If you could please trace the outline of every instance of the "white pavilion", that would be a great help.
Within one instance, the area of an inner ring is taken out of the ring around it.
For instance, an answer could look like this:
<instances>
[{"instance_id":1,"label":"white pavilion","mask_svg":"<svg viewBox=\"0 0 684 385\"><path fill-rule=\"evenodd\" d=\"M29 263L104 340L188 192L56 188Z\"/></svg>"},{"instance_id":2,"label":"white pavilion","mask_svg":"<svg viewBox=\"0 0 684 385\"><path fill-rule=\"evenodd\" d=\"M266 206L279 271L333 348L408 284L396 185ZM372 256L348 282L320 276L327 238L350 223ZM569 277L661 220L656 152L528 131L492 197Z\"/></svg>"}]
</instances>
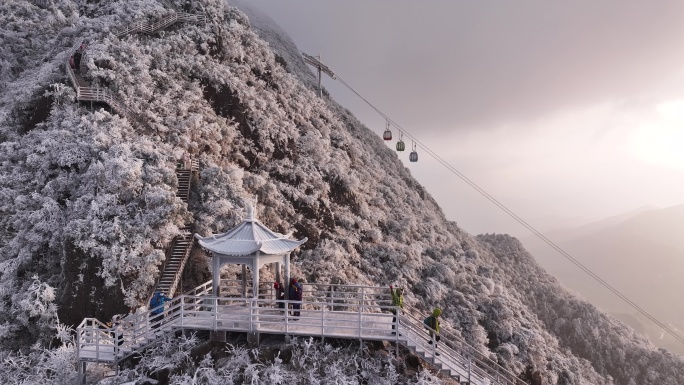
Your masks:
<instances>
[{"instance_id":1,"label":"white pavilion","mask_svg":"<svg viewBox=\"0 0 684 385\"><path fill-rule=\"evenodd\" d=\"M258 298L259 282L259 269L266 264L276 263L276 280L280 282L281 269L284 264L285 270L285 285L289 285L290 275L290 255L292 251L307 241L307 237L301 240L290 239L290 234L284 235L270 230L256 218L254 207L250 206L247 213L247 217L236 227L225 233L212 235L205 237L195 234L201 246L210 252L213 260L213 294L219 298L220 269L224 264L239 264L243 266L243 293L246 293L246 266L251 267L253 287L253 298Z\"/></svg>"}]
</instances>

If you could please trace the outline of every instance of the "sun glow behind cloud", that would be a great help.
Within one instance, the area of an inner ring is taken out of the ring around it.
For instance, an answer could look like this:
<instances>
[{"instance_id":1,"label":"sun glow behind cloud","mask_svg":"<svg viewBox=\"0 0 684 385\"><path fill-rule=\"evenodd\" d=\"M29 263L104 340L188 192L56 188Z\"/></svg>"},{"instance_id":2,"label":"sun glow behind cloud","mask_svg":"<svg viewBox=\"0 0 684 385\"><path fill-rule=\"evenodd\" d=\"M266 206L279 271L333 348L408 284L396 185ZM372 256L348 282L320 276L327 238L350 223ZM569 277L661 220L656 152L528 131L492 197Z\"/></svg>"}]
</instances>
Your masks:
<instances>
[{"instance_id":1,"label":"sun glow behind cloud","mask_svg":"<svg viewBox=\"0 0 684 385\"><path fill-rule=\"evenodd\" d=\"M635 157L642 161L662 167L676 169L684 169L684 100L677 100L660 104L656 108L659 117L654 121L644 122L632 132L630 139L630 147Z\"/></svg>"},{"instance_id":2,"label":"sun glow behind cloud","mask_svg":"<svg viewBox=\"0 0 684 385\"><path fill-rule=\"evenodd\" d=\"M456 129L448 135L434 135L421 139L450 163L518 214L532 223L544 225L538 218L555 216L559 219L578 217L595 220L646 205L665 206L680 204L684 185L684 178L677 178L684 166L684 131L684 101L656 106L621 101L580 109L567 109L533 120L513 122L504 125L463 132ZM440 203L448 218L457 219L471 232L485 232L493 230L518 234L521 227L508 219L483 198L473 192L460 180L446 171L419 148L422 159L417 167L411 165L412 171Z\"/></svg>"}]
</instances>

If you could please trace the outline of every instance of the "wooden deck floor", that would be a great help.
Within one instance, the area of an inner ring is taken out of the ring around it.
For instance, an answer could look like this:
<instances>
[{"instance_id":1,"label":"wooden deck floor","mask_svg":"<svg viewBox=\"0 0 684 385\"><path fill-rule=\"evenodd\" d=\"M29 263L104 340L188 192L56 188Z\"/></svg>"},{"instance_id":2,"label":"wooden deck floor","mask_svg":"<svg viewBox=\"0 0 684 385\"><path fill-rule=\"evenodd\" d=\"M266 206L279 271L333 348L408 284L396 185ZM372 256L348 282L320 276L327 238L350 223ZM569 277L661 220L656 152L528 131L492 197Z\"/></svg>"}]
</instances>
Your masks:
<instances>
[{"instance_id":1,"label":"wooden deck floor","mask_svg":"<svg viewBox=\"0 0 684 385\"><path fill-rule=\"evenodd\" d=\"M397 335L392 334L392 314L384 313L366 313L335 311L322 311L302 310L299 317L288 315L281 309L258 308L257 315L251 307L243 306L232 306L228 312L215 313L210 311L196 310L186 310L182 313L168 314L157 329L149 328L137 333L123 329L122 334L123 338L117 350L114 337L97 339L94 343L87 340L79 346L78 356L81 360L111 362L160 338L164 333L182 329L239 332L257 332L263 334L272 334L298 336L312 336L330 338L341 338L365 340L390 340L399 339Z\"/></svg>"}]
</instances>

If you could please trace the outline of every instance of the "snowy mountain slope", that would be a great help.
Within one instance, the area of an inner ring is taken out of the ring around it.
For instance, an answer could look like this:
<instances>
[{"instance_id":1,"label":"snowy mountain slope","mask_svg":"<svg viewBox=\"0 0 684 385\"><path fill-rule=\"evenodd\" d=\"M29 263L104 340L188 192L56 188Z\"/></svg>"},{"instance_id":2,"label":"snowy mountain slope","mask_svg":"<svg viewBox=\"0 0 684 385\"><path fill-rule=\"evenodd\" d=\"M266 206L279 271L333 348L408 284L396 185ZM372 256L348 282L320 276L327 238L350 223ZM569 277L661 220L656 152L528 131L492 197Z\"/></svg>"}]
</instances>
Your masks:
<instances>
[{"instance_id":1,"label":"snowy mountain slope","mask_svg":"<svg viewBox=\"0 0 684 385\"><path fill-rule=\"evenodd\" d=\"M684 272L682 257L684 253L684 241L681 236L684 226L684 205L660 209L641 210L584 227L554 234L550 238L574 257L661 321L670 324L673 328L680 329L677 325L684 316L684 309L671 304L677 303L684 286L680 278ZM522 242L545 269L559 278L564 284L606 311L629 314L634 313L633 309L588 276L579 273L579 269L553 252L547 245L538 240L527 239ZM655 344L669 349L680 354L684 353L684 345L668 335L662 336L662 329L645 320L645 324L642 328ZM642 321L632 317L630 324L638 326Z\"/></svg>"},{"instance_id":2,"label":"snowy mountain slope","mask_svg":"<svg viewBox=\"0 0 684 385\"><path fill-rule=\"evenodd\" d=\"M682 383L684 376L681 370L682 358L662 349L655 349L646 338L612 317L600 311L586 301L578 298L569 293L552 277L534 262L534 258L526 251L518 240L506 235L481 235L477 238L483 243L497 262L495 273L506 287L510 287L530 311L534 312L549 331L558 337L561 347L571 349L573 353L592 361L593 367L602 373L610 373L618 384L648 384L657 382L656 377L667 379L668 383ZM648 368L637 364L648 362ZM624 365L631 362L636 364Z\"/></svg>"},{"instance_id":3,"label":"snowy mountain slope","mask_svg":"<svg viewBox=\"0 0 684 385\"><path fill-rule=\"evenodd\" d=\"M594 357L586 352L570 350L572 335L555 336L528 297L510 279L498 274L497 248L484 245L446 220L438 205L380 139L335 102L320 99L311 89L310 74L302 82L293 68L306 68L295 52L288 52L288 72L266 42L259 37L244 14L220 1L193 2L193 11L206 13L212 21L204 25L177 25L155 35L118 38L108 33L129 20L158 17L166 12L162 4L151 0L109 2L104 5L58 0L48 12L21 1L2 5L2 19L17 19L41 31L37 18L59 11L77 15L72 20L46 26L43 34L16 37L14 31L2 30L3 36L13 36L27 46L26 59L37 60L57 38L63 47L72 47L84 36L89 39L87 66L90 83L113 90L151 128L141 127L99 106L93 111L73 102L73 92L59 67L66 54L52 55L43 65L48 80L36 82L32 93L20 90L33 73L11 58L3 58L4 84L0 153L0 227L4 232L0 252L1 334L4 347L25 347L34 339L49 340L58 313L62 322L73 323L88 315L108 320L112 314L144 303L158 275L166 246L186 221L194 218L194 230L203 235L226 231L244 216L247 205L257 198L259 219L274 230L310 239L293 258L295 274L311 281L386 285L392 282L409 288L405 301L427 313L434 305L444 308L444 325L532 383L611 384L614 366L592 365L581 357ZM187 155L200 160L201 175L187 208L176 196L175 162ZM41 120L30 107L38 104L49 88L50 109ZM679 362L641 341L623 341L626 347L636 344L658 358ZM662 384L676 384L675 372L655 378ZM646 373L650 363L623 362ZM600 345L601 352L614 352L615 346Z\"/></svg>"}]
</instances>

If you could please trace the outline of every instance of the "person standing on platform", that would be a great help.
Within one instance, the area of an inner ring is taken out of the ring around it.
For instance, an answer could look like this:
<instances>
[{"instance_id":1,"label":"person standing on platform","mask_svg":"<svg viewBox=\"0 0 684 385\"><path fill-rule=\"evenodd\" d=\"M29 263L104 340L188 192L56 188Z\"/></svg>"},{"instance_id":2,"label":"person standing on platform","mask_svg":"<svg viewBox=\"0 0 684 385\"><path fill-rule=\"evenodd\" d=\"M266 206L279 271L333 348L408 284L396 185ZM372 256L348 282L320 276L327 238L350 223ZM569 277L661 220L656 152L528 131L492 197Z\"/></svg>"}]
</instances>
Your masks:
<instances>
[{"instance_id":1,"label":"person standing on platform","mask_svg":"<svg viewBox=\"0 0 684 385\"><path fill-rule=\"evenodd\" d=\"M289 298L292 304L293 314L291 314L295 317L300 317L301 302L303 298L303 289L301 285L296 278L292 278L289 290ZM294 318L294 320L298 320L298 318Z\"/></svg>"},{"instance_id":2,"label":"person standing on platform","mask_svg":"<svg viewBox=\"0 0 684 385\"><path fill-rule=\"evenodd\" d=\"M284 285L280 282L274 282L275 295L275 299L278 307L280 309L284 309L285 307L285 302L282 302L285 300L285 296Z\"/></svg>"}]
</instances>

